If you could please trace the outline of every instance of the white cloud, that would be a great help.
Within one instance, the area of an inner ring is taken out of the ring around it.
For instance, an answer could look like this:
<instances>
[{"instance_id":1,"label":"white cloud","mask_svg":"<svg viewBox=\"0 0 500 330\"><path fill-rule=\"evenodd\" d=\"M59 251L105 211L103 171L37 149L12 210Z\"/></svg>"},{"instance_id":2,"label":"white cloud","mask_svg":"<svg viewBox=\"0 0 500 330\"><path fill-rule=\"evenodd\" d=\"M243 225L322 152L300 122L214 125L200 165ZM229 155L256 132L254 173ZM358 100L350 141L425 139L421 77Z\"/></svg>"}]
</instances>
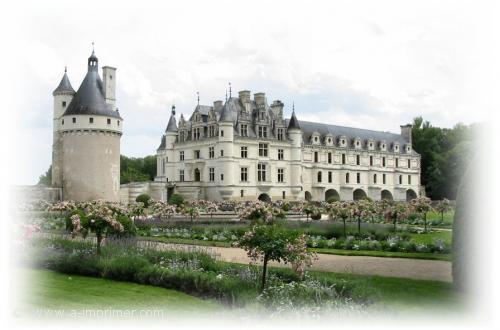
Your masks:
<instances>
[{"instance_id":1,"label":"white cloud","mask_svg":"<svg viewBox=\"0 0 500 330\"><path fill-rule=\"evenodd\" d=\"M488 7L469 1L415 1L319 2L294 1L285 3L256 1L244 3L230 1L126 2L116 6L111 3L87 1L83 3L41 3L33 1L27 11L24 7L12 8L9 24L12 40L8 42L17 54L10 69L15 80L11 87L16 109L13 119L23 125L22 136L37 140L36 144L24 143L25 153L38 157L19 177L23 183L33 182L50 164L52 91L58 84L64 66L68 65L71 82L76 90L84 76L91 42L95 41L100 64L117 66L118 105L125 120L125 134L122 140L122 153L137 156L154 153L166 125L171 105L175 103L179 113L189 115L196 102L196 91L200 92L202 104L210 104L217 99L223 99L230 80L234 93L242 89L267 92L268 99L281 99L286 105L285 112L289 114L294 100L299 118L374 129L398 131L400 125L421 114L436 125L451 126L459 121L467 123L486 120L493 103L484 95L491 68L488 62Z\"/></svg>"}]
</instances>

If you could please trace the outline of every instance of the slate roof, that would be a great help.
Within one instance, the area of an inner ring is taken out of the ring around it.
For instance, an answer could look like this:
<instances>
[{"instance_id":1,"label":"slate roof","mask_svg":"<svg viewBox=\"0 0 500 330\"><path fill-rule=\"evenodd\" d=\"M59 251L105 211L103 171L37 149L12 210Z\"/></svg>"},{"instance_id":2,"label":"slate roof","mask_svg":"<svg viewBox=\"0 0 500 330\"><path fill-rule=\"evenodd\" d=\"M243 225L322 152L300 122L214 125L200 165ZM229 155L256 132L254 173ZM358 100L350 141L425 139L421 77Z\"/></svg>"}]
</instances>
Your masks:
<instances>
[{"instance_id":1,"label":"slate roof","mask_svg":"<svg viewBox=\"0 0 500 330\"><path fill-rule=\"evenodd\" d=\"M96 115L121 118L118 112L113 110L110 105L105 102L105 95L103 87L103 83L99 75L97 66L93 67L89 67L88 71L78 90L63 115ZM89 60L98 60L93 52Z\"/></svg>"},{"instance_id":2,"label":"slate roof","mask_svg":"<svg viewBox=\"0 0 500 330\"><path fill-rule=\"evenodd\" d=\"M67 92L71 93L75 93L75 92L71 84L67 75L66 70L65 70L64 74L58 86L53 92L53 94Z\"/></svg>"},{"instance_id":3,"label":"slate roof","mask_svg":"<svg viewBox=\"0 0 500 330\"><path fill-rule=\"evenodd\" d=\"M293 111L290 119L288 123L288 129L301 129L300 125L295 115L295 112Z\"/></svg>"},{"instance_id":4,"label":"slate roof","mask_svg":"<svg viewBox=\"0 0 500 330\"><path fill-rule=\"evenodd\" d=\"M166 132L177 132L178 130L175 117L175 114L171 114L169 121L167 125Z\"/></svg>"}]
</instances>

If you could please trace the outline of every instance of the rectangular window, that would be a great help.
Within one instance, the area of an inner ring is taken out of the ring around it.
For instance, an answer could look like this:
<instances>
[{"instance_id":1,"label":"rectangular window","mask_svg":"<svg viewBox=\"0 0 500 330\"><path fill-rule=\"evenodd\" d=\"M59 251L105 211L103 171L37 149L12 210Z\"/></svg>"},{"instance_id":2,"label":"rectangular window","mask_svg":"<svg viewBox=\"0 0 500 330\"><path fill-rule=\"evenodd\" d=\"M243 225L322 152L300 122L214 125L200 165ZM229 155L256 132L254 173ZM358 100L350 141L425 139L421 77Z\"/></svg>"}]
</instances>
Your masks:
<instances>
[{"instance_id":1,"label":"rectangular window","mask_svg":"<svg viewBox=\"0 0 500 330\"><path fill-rule=\"evenodd\" d=\"M263 143L259 143L259 156L262 157L268 157L268 144Z\"/></svg>"},{"instance_id":2,"label":"rectangular window","mask_svg":"<svg viewBox=\"0 0 500 330\"><path fill-rule=\"evenodd\" d=\"M117 123L117 126L120 126L120 121L118 119Z\"/></svg>"},{"instance_id":3,"label":"rectangular window","mask_svg":"<svg viewBox=\"0 0 500 330\"><path fill-rule=\"evenodd\" d=\"M374 174L373 177L373 183L376 184L377 182L377 174Z\"/></svg>"},{"instance_id":4,"label":"rectangular window","mask_svg":"<svg viewBox=\"0 0 500 330\"><path fill-rule=\"evenodd\" d=\"M64 124L64 120L63 118L61 122L62 124L63 126Z\"/></svg>"},{"instance_id":5,"label":"rectangular window","mask_svg":"<svg viewBox=\"0 0 500 330\"><path fill-rule=\"evenodd\" d=\"M277 136L278 140L283 140L283 129L279 128L277 131Z\"/></svg>"},{"instance_id":6,"label":"rectangular window","mask_svg":"<svg viewBox=\"0 0 500 330\"><path fill-rule=\"evenodd\" d=\"M259 126L258 129L258 136L261 138L267 138L267 127L265 126Z\"/></svg>"},{"instance_id":7,"label":"rectangular window","mask_svg":"<svg viewBox=\"0 0 500 330\"><path fill-rule=\"evenodd\" d=\"M328 163L331 164L332 162L332 154L330 151L328 154Z\"/></svg>"},{"instance_id":8,"label":"rectangular window","mask_svg":"<svg viewBox=\"0 0 500 330\"><path fill-rule=\"evenodd\" d=\"M283 160L284 158L284 150L282 149L278 149L278 160Z\"/></svg>"},{"instance_id":9,"label":"rectangular window","mask_svg":"<svg viewBox=\"0 0 500 330\"><path fill-rule=\"evenodd\" d=\"M277 177L278 182L282 183L283 181L284 183L284 169L281 168L277 170L278 174L278 179Z\"/></svg>"},{"instance_id":10,"label":"rectangular window","mask_svg":"<svg viewBox=\"0 0 500 330\"><path fill-rule=\"evenodd\" d=\"M247 158L248 154L247 152L247 148L246 146L242 146L240 150L241 150L241 158Z\"/></svg>"},{"instance_id":11,"label":"rectangular window","mask_svg":"<svg viewBox=\"0 0 500 330\"><path fill-rule=\"evenodd\" d=\"M223 137L224 137L224 131L222 130L220 130L220 136Z\"/></svg>"},{"instance_id":12,"label":"rectangular window","mask_svg":"<svg viewBox=\"0 0 500 330\"><path fill-rule=\"evenodd\" d=\"M322 182L322 172L320 171L318 171L317 176L317 182L320 183Z\"/></svg>"},{"instance_id":13,"label":"rectangular window","mask_svg":"<svg viewBox=\"0 0 500 330\"><path fill-rule=\"evenodd\" d=\"M342 154L342 164L346 164L346 155L344 154Z\"/></svg>"},{"instance_id":14,"label":"rectangular window","mask_svg":"<svg viewBox=\"0 0 500 330\"><path fill-rule=\"evenodd\" d=\"M386 184L386 174L383 174L383 184Z\"/></svg>"},{"instance_id":15,"label":"rectangular window","mask_svg":"<svg viewBox=\"0 0 500 330\"><path fill-rule=\"evenodd\" d=\"M220 150L220 157L224 157L224 150Z\"/></svg>"},{"instance_id":16,"label":"rectangular window","mask_svg":"<svg viewBox=\"0 0 500 330\"><path fill-rule=\"evenodd\" d=\"M266 165L264 164L258 164L258 181L261 182L265 182L266 180Z\"/></svg>"},{"instance_id":17,"label":"rectangular window","mask_svg":"<svg viewBox=\"0 0 500 330\"><path fill-rule=\"evenodd\" d=\"M221 174L220 176L220 180L223 181L224 179L224 174Z\"/></svg>"},{"instance_id":18,"label":"rectangular window","mask_svg":"<svg viewBox=\"0 0 500 330\"><path fill-rule=\"evenodd\" d=\"M92 123L94 122L94 118L92 117L89 118L89 123L93 124Z\"/></svg>"},{"instance_id":19,"label":"rectangular window","mask_svg":"<svg viewBox=\"0 0 500 330\"><path fill-rule=\"evenodd\" d=\"M66 101L62 101L62 107L66 107Z\"/></svg>"},{"instance_id":20,"label":"rectangular window","mask_svg":"<svg viewBox=\"0 0 500 330\"><path fill-rule=\"evenodd\" d=\"M314 154L314 161L316 164L319 160L319 156L317 151L315 151Z\"/></svg>"},{"instance_id":21,"label":"rectangular window","mask_svg":"<svg viewBox=\"0 0 500 330\"><path fill-rule=\"evenodd\" d=\"M214 158L214 147L212 146L213 147L209 147L209 158Z\"/></svg>"},{"instance_id":22,"label":"rectangular window","mask_svg":"<svg viewBox=\"0 0 500 330\"><path fill-rule=\"evenodd\" d=\"M249 181L248 180L248 168L246 167L242 167L240 170L240 181L245 182Z\"/></svg>"},{"instance_id":23,"label":"rectangular window","mask_svg":"<svg viewBox=\"0 0 500 330\"><path fill-rule=\"evenodd\" d=\"M402 175L399 175L399 184L401 185L403 183L403 179Z\"/></svg>"},{"instance_id":24,"label":"rectangular window","mask_svg":"<svg viewBox=\"0 0 500 330\"><path fill-rule=\"evenodd\" d=\"M248 130L247 125L242 124L240 127L240 132L241 136L246 137L248 136Z\"/></svg>"},{"instance_id":25,"label":"rectangular window","mask_svg":"<svg viewBox=\"0 0 500 330\"><path fill-rule=\"evenodd\" d=\"M407 167L410 168L411 168L411 161L409 158L407 161Z\"/></svg>"},{"instance_id":26,"label":"rectangular window","mask_svg":"<svg viewBox=\"0 0 500 330\"><path fill-rule=\"evenodd\" d=\"M184 151L180 151L179 153L179 157L180 161L184 161Z\"/></svg>"},{"instance_id":27,"label":"rectangular window","mask_svg":"<svg viewBox=\"0 0 500 330\"><path fill-rule=\"evenodd\" d=\"M194 158L196 159L200 159L200 150L195 150L194 153Z\"/></svg>"},{"instance_id":28,"label":"rectangular window","mask_svg":"<svg viewBox=\"0 0 500 330\"><path fill-rule=\"evenodd\" d=\"M185 179L184 174L184 170L180 170L179 173L179 180L180 182L184 182Z\"/></svg>"},{"instance_id":29,"label":"rectangular window","mask_svg":"<svg viewBox=\"0 0 500 330\"><path fill-rule=\"evenodd\" d=\"M399 167L399 159L397 158L395 158L395 166L396 168Z\"/></svg>"},{"instance_id":30,"label":"rectangular window","mask_svg":"<svg viewBox=\"0 0 500 330\"><path fill-rule=\"evenodd\" d=\"M240 190L240 197L244 197L244 190Z\"/></svg>"},{"instance_id":31,"label":"rectangular window","mask_svg":"<svg viewBox=\"0 0 500 330\"><path fill-rule=\"evenodd\" d=\"M107 124L110 125L111 124L111 120L109 117L107 120Z\"/></svg>"},{"instance_id":32,"label":"rectangular window","mask_svg":"<svg viewBox=\"0 0 500 330\"><path fill-rule=\"evenodd\" d=\"M384 157L382 157L382 166L385 167L386 165L386 158Z\"/></svg>"},{"instance_id":33,"label":"rectangular window","mask_svg":"<svg viewBox=\"0 0 500 330\"><path fill-rule=\"evenodd\" d=\"M210 182L214 182L215 180L215 169L213 168L209 168L209 180Z\"/></svg>"},{"instance_id":34,"label":"rectangular window","mask_svg":"<svg viewBox=\"0 0 500 330\"><path fill-rule=\"evenodd\" d=\"M370 166L373 166L373 156L370 156Z\"/></svg>"},{"instance_id":35,"label":"rectangular window","mask_svg":"<svg viewBox=\"0 0 500 330\"><path fill-rule=\"evenodd\" d=\"M408 184L411 184L411 175L408 175Z\"/></svg>"},{"instance_id":36,"label":"rectangular window","mask_svg":"<svg viewBox=\"0 0 500 330\"><path fill-rule=\"evenodd\" d=\"M356 165L360 165L360 155L356 155Z\"/></svg>"},{"instance_id":37,"label":"rectangular window","mask_svg":"<svg viewBox=\"0 0 500 330\"><path fill-rule=\"evenodd\" d=\"M72 123L76 123L76 119L74 116L72 119Z\"/></svg>"},{"instance_id":38,"label":"rectangular window","mask_svg":"<svg viewBox=\"0 0 500 330\"><path fill-rule=\"evenodd\" d=\"M361 178L360 173L357 173L356 178L356 180L358 184L361 183Z\"/></svg>"},{"instance_id":39,"label":"rectangular window","mask_svg":"<svg viewBox=\"0 0 500 330\"><path fill-rule=\"evenodd\" d=\"M282 199L286 199L286 192L284 191L282 191Z\"/></svg>"},{"instance_id":40,"label":"rectangular window","mask_svg":"<svg viewBox=\"0 0 500 330\"><path fill-rule=\"evenodd\" d=\"M349 173L346 173L345 178L345 182L348 183L349 183L350 179L350 177Z\"/></svg>"},{"instance_id":41,"label":"rectangular window","mask_svg":"<svg viewBox=\"0 0 500 330\"><path fill-rule=\"evenodd\" d=\"M332 178L332 171L328 171L328 183L332 183L333 179Z\"/></svg>"}]
</instances>

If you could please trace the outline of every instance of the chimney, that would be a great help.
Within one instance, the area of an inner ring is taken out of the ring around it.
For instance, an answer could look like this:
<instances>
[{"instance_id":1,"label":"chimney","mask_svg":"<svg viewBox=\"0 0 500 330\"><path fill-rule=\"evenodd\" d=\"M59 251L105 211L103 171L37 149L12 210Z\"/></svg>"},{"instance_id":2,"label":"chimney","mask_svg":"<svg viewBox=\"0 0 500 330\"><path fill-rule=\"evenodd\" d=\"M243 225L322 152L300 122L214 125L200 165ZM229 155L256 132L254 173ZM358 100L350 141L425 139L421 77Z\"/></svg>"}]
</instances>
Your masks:
<instances>
[{"instance_id":1,"label":"chimney","mask_svg":"<svg viewBox=\"0 0 500 330\"><path fill-rule=\"evenodd\" d=\"M276 116L279 118L283 117L282 116L282 112L284 105L280 100L276 100L272 102L271 109L275 116Z\"/></svg>"},{"instance_id":2,"label":"chimney","mask_svg":"<svg viewBox=\"0 0 500 330\"><path fill-rule=\"evenodd\" d=\"M102 68L103 72L103 84L105 96L105 100L107 104L111 104L113 108L114 111L115 109L115 105L116 99L115 95L116 79L116 68L108 66L105 66Z\"/></svg>"},{"instance_id":3,"label":"chimney","mask_svg":"<svg viewBox=\"0 0 500 330\"><path fill-rule=\"evenodd\" d=\"M405 125L401 125L401 135L411 146L412 142L412 124L409 124Z\"/></svg>"},{"instance_id":4,"label":"chimney","mask_svg":"<svg viewBox=\"0 0 500 330\"><path fill-rule=\"evenodd\" d=\"M250 95L251 95L250 91L246 90L242 90L244 91L239 91L239 98L243 104L251 102L250 101Z\"/></svg>"},{"instance_id":5,"label":"chimney","mask_svg":"<svg viewBox=\"0 0 500 330\"><path fill-rule=\"evenodd\" d=\"M222 107L223 102L220 100L218 100L213 102L213 108L215 112L219 112Z\"/></svg>"},{"instance_id":6,"label":"chimney","mask_svg":"<svg viewBox=\"0 0 500 330\"><path fill-rule=\"evenodd\" d=\"M262 105L266 103L265 93L261 93L263 92L259 93L255 93L254 95L254 99L257 105Z\"/></svg>"}]
</instances>

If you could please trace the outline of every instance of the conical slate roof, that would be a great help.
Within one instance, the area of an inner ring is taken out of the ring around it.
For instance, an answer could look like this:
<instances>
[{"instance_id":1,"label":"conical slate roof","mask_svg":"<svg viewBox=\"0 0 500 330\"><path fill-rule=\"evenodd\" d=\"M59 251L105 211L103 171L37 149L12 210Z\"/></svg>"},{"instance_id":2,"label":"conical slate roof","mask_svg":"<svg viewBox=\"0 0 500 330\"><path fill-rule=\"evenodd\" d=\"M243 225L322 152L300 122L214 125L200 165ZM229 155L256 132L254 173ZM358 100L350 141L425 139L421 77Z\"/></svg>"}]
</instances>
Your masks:
<instances>
[{"instance_id":1,"label":"conical slate roof","mask_svg":"<svg viewBox=\"0 0 500 330\"><path fill-rule=\"evenodd\" d=\"M98 115L119 118L121 118L118 112L111 109L111 106L105 102L105 95L102 81L98 73L97 59L93 52L89 60L89 64L88 71L78 90L63 115Z\"/></svg>"},{"instance_id":2,"label":"conical slate roof","mask_svg":"<svg viewBox=\"0 0 500 330\"><path fill-rule=\"evenodd\" d=\"M58 86L53 92L53 94L60 93L68 92L71 93L75 93L75 92L70 82L65 69L64 75L63 76Z\"/></svg>"},{"instance_id":3,"label":"conical slate roof","mask_svg":"<svg viewBox=\"0 0 500 330\"><path fill-rule=\"evenodd\" d=\"M288 130L293 129L301 129L299 122L296 117L295 114L294 110L292 113L292 115L290 121L289 120Z\"/></svg>"},{"instance_id":4,"label":"conical slate roof","mask_svg":"<svg viewBox=\"0 0 500 330\"><path fill-rule=\"evenodd\" d=\"M236 123L238 115L239 104L239 99L235 98L229 98L221 110L221 112L219 120L221 122L231 122Z\"/></svg>"},{"instance_id":5,"label":"conical slate roof","mask_svg":"<svg viewBox=\"0 0 500 330\"><path fill-rule=\"evenodd\" d=\"M175 117L175 106L172 107L172 112L168 123L167 125L166 132L177 132L178 130Z\"/></svg>"}]
</instances>

